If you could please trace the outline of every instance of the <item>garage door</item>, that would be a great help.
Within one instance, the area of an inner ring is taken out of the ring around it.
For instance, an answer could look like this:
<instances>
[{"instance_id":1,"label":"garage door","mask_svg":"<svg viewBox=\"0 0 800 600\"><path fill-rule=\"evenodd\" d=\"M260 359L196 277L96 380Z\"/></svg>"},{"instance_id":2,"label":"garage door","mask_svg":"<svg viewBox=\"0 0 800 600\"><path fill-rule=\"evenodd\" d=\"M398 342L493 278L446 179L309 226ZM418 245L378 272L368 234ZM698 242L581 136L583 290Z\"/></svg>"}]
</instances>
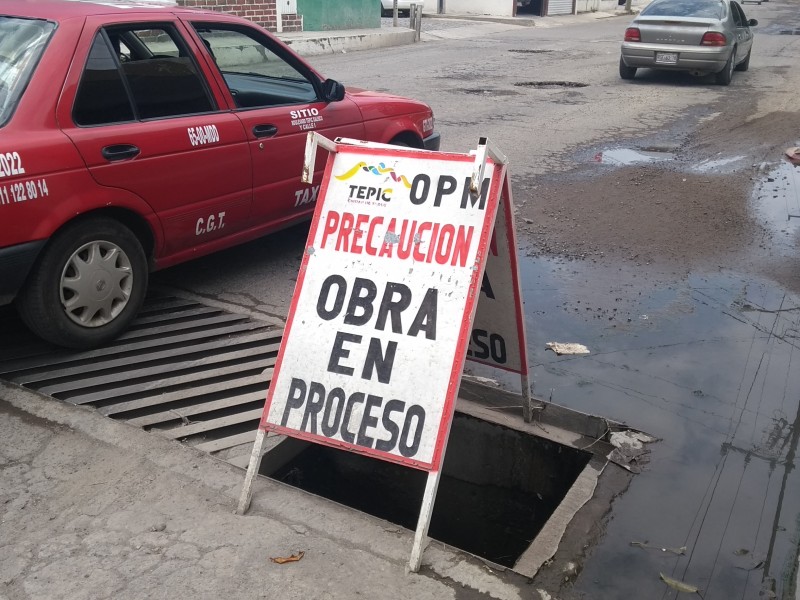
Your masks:
<instances>
[{"instance_id":1,"label":"garage door","mask_svg":"<svg viewBox=\"0 0 800 600\"><path fill-rule=\"evenodd\" d=\"M548 5L547 16L561 15L573 13L573 0L549 0Z\"/></svg>"}]
</instances>

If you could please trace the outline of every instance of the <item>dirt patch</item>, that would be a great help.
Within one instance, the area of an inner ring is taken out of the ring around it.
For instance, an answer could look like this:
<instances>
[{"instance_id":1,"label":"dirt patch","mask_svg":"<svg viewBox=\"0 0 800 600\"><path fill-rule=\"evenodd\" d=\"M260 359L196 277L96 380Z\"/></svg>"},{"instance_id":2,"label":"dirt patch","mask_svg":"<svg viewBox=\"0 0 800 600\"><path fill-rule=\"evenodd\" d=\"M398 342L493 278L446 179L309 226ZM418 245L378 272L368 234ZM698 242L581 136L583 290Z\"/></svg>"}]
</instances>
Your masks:
<instances>
[{"instance_id":1,"label":"dirt patch","mask_svg":"<svg viewBox=\"0 0 800 600\"><path fill-rule=\"evenodd\" d=\"M745 104L736 109L740 114L726 113L701 123L676 151L675 160L611 168L602 166L582 167L568 177L514 182L515 202L519 209L517 225L522 247L531 255L593 261L610 265L620 263L661 267L667 272L686 272L698 268L730 268L788 275L795 284L799 284L784 256L775 256L772 251L772 233L754 214L752 203L753 189L766 164L777 165L785 147L795 144L800 127L800 113L776 112L747 121L749 107ZM702 161L736 155L745 157L737 170L718 169L700 173L691 169Z\"/></svg>"},{"instance_id":2,"label":"dirt patch","mask_svg":"<svg viewBox=\"0 0 800 600\"><path fill-rule=\"evenodd\" d=\"M748 204L751 183L748 175L716 175L684 173L651 165L625 167L571 183L545 183L530 190L530 199L521 210L519 228L528 233L529 253L536 255L555 255L573 259L621 259L642 264L717 264L728 259L744 247L754 244L763 234L763 230L750 218Z\"/></svg>"}]
</instances>

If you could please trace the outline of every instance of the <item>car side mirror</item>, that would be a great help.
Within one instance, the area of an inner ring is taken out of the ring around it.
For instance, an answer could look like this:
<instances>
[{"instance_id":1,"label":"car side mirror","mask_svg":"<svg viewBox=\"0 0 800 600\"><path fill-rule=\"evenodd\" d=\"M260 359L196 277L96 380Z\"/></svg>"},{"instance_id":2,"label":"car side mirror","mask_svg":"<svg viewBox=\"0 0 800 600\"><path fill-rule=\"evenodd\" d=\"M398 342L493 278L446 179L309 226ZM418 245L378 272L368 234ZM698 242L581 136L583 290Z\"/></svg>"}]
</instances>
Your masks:
<instances>
[{"instance_id":1,"label":"car side mirror","mask_svg":"<svg viewBox=\"0 0 800 600\"><path fill-rule=\"evenodd\" d=\"M323 99L327 102L334 102L341 101L344 97L345 93L345 89L344 85L332 79L326 79L323 83Z\"/></svg>"},{"instance_id":2,"label":"car side mirror","mask_svg":"<svg viewBox=\"0 0 800 600\"><path fill-rule=\"evenodd\" d=\"M755 19L750 19L748 22L748 26L750 27L754 27L758 25L758 21Z\"/></svg>"}]
</instances>

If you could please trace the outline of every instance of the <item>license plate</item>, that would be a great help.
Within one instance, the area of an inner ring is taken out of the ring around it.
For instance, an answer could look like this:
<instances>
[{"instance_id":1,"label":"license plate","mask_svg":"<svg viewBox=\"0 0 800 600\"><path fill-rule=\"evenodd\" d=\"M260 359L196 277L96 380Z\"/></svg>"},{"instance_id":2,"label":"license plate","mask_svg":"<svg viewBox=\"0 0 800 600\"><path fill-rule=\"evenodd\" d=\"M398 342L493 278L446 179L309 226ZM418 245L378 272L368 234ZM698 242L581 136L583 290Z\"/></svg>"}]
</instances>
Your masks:
<instances>
[{"instance_id":1,"label":"license plate","mask_svg":"<svg viewBox=\"0 0 800 600\"><path fill-rule=\"evenodd\" d=\"M668 53L656 52L655 62L661 64L676 64L678 59L678 53Z\"/></svg>"}]
</instances>

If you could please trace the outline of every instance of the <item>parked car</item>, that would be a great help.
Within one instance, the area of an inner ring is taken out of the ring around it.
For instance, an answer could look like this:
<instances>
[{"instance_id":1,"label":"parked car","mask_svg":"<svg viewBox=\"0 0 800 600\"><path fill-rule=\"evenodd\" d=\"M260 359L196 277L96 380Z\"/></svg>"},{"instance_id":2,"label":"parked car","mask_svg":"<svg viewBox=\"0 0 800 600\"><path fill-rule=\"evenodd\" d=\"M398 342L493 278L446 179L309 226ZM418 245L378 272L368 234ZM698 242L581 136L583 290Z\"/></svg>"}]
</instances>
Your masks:
<instances>
[{"instance_id":1,"label":"parked car","mask_svg":"<svg viewBox=\"0 0 800 600\"><path fill-rule=\"evenodd\" d=\"M397 0L398 12L402 12L407 14L410 13L411 5L414 4L423 4L423 0ZM394 4L394 0L381 0L382 12L382 16L392 16Z\"/></svg>"},{"instance_id":2,"label":"parked car","mask_svg":"<svg viewBox=\"0 0 800 600\"><path fill-rule=\"evenodd\" d=\"M621 49L619 72L622 79L630 80L635 77L637 69L644 68L687 71L696 75L716 74L716 83L727 86L731 81L734 70L748 71L753 41L753 35L750 28L758 25L755 19L747 19L741 6L734 0L654 0L637 16L626 30Z\"/></svg>"},{"instance_id":3,"label":"parked car","mask_svg":"<svg viewBox=\"0 0 800 600\"><path fill-rule=\"evenodd\" d=\"M39 337L69 347L93 347L116 337L128 326L142 304L150 272L238 244L311 218L325 161L322 153L313 187L300 182L307 131L314 130L330 138L345 137L435 150L440 146L430 107L421 102L391 95L346 88L338 82L324 77L270 33L248 21L220 13L107 0L97 2L4 0L0 9L0 305L14 302L23 320Z\"/></svg>"}]
</instances>

